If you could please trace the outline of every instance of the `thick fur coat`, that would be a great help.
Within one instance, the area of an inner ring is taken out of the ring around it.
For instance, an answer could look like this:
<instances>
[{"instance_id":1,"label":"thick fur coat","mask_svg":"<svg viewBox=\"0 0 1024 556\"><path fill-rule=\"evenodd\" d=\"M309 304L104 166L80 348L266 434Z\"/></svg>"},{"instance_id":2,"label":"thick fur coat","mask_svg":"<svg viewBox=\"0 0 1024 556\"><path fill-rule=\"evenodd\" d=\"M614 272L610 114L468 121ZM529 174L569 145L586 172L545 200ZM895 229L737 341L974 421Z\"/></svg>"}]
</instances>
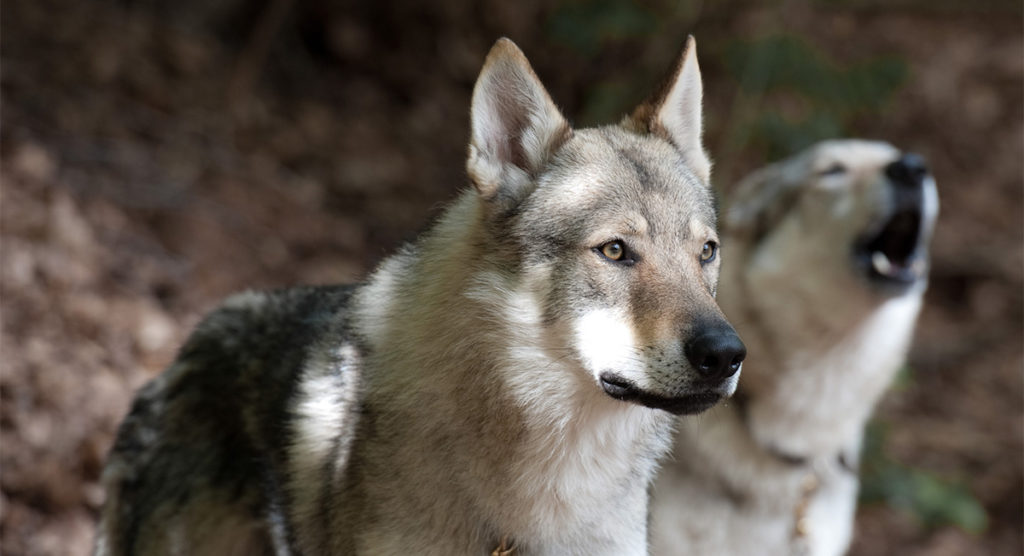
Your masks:
<instances>
[{"instance_id":1,"label":"thick fur coat","mask_svg":"<svg viewBox=\"0 0 1024 556\"><path fill-rule=\"evenodd\" d=\"M858 485L856 472L864 426L880 396L904 362L927 283L928 246L938 209L935 185L921 158L883 143L849 140L823 142L800 154L754 173L740 184L729 201L722 232L730 250L724 265L719 300L749 347L752 356L735 399L699 417L681 421L673 455L655 482L652 510L653 554L722 555L799 554L826 556L845 553L851 538Z\"/></svg>"},{"instance_id":2,"label":"thick fur coat","mask_svg":"<svg viewBox=\"0 0 1024 556\"><path fill-rule=\"evenodd\" d=\"M388 259L361 285L239 294L201 323L170 368L141 391L119 434L105 473L108 496L97 541L97 554L366 554L477 555L512 546L518 555L646 555L648 491L658 460L670 447L673 415L702 412L734 391L744 349L714 301L719 268L715 216L708 184L710 165L701 145L701 82L691 38L662 89L620 125L574 131L558 111L520 51L507 39L494 45L474 90L467 171L473 186L457 198L426 234Z\"/></svg>"}]
</instances>

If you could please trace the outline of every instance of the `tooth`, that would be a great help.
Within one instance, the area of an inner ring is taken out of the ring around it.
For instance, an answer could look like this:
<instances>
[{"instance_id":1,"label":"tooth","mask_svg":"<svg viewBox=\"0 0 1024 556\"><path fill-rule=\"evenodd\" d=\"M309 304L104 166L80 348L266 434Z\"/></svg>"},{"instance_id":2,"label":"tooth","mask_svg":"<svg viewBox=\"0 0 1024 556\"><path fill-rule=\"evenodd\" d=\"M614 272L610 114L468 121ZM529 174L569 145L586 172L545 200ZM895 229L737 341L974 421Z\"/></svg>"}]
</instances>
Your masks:
<instances>
[{"instance_id":1,"label":"tooth","mask_svg":"<svg viewBox=\"0 0 1024 556\"><path fill-rule=\"evenodd\" d=\"M877 251L872 254L871 261L874 268L879 274L889 276L892 272L892 264L887 256L883 252Z\"/></svg>"}]
</instances>

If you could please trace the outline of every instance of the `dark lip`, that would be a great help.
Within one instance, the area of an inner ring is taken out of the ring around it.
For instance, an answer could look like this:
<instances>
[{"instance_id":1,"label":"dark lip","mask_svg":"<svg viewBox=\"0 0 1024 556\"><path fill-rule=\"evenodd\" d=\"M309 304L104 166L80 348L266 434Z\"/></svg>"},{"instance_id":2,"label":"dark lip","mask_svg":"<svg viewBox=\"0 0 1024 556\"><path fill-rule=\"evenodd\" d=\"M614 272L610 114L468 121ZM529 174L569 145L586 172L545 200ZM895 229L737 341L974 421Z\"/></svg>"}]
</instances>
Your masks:
<instances>
[{"instance_id":1,"label":"dark lip","mask_svg":"<svg viewBox=\"0 0 1024 556\"><path fill-rule=\"evenodd\" d=\"M638 404L649 408L667 411L675 415L690 415L703 412L717 404L724 396L714 392L707 392L676 397L666 397L640 389L633 382L613 373L605 372L600 375L600 383L606 394L615 399Z\"/></svg>"}]
</instances>

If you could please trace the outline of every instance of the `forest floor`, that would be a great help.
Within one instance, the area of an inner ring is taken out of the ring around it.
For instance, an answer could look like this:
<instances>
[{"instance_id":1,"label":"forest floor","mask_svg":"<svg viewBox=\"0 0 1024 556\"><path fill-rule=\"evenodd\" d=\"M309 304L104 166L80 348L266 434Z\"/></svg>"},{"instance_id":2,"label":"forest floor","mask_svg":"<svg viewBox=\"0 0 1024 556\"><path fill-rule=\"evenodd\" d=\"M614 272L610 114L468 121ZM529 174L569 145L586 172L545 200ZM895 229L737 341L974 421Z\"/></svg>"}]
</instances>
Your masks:
<instances>
[{"instance_id":1,"label":"forest floor","mask_svg":"<svg viewBox=\"0 0 1024 556\"><path fill-rule=\"evenodd\" d=\"M582 104L580 88L602 72L597 64L575 65L531 25L542 3L525 2L518 11L461 13L447 1L396 39L381 31L391 21L379 13L371 26L339 13L321 14L325 33L316 43L332 66L312 55L282 74L279 53L262 58L259 43L223 39L200 25L127 10L115 2L4 2L0 219L0 472L0 552L11 555L87 555L103 493L98 481L106 451L136 389L168 364L190 328L225 295L242 289L358 280L381 257L412 236L465 181L462 168L467 128L468 95L484 54L495 37L507 33L536 55L537 69L569 113ZM879 502L860 509L853 554L1021 555L1024 517L1024 349L1024 263L1022 233L1024 133L1021 17L1000 15L938 16L896 12L854 11L829 16L827 28L811 17L787 22L840 59L865 28L873 31L866 52L899 51L913 71L882 119L858 118L853 129L924 152L938 177L943 209L934 243L932 281L907 373L878 408L886 459L957 485L985 509L988 524L979 533ZM708 114L728 114L733 89L712 57L705 70ZM753 9L706 23L737 37L759 27L766 14ZM715 167L726 184L764 160L742 149ZM709 146L714 156L728 122L709 118Z\"/></svg>"}]
</instances>

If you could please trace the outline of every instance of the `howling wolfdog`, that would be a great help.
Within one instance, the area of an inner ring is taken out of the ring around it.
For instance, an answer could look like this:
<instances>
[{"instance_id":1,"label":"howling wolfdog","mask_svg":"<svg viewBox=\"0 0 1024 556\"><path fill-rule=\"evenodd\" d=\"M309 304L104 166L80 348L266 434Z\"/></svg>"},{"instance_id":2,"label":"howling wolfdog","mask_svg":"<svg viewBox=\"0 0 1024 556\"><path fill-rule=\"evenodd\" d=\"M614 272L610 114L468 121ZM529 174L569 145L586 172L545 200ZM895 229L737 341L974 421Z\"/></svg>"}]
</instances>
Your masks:
<instances>
[{"instance_id":1,"label":"howling wolfdog","mask_svg":"<svg viewBox=\"0 0 1024 556\"><path fill-rule=\"evenodd\" d=\"M662 89L618 125L573 131L512 41L499 39L487 58L473 93L467 168L472 187L462 193L427 233L385 261L362 285L237 294L200 324L169 369L142 389L121 429L104 475L108 494L97 541L97 554L487 555L647 554L648 489L658 458L670 448L674 415L700 413L734 392L745 348L714 301L719 265L715 215L708 183L710 164L701 145L701 80L691 37Z\"/></svg>"},{"instance_id":2,"label":"howling wolfdog","mask_svg":"<svg viewBox=\"0 0 1024 556\"><path fill-rule=\"evenodd\" d=\"M758 171L742 182L728 204L722 232L731 249L723 271L720 302L755 353L734 400L701 416L697 422L681 422L674 460L660 474L653 492L653 554L665 555L842 554L850 542L858 483L856 470L865 420L906 356L927 283L928 247L939 205L934 183L922 159L878 142L846 140L824 142L799 155Z\"/></svg>"}]
</instances>

